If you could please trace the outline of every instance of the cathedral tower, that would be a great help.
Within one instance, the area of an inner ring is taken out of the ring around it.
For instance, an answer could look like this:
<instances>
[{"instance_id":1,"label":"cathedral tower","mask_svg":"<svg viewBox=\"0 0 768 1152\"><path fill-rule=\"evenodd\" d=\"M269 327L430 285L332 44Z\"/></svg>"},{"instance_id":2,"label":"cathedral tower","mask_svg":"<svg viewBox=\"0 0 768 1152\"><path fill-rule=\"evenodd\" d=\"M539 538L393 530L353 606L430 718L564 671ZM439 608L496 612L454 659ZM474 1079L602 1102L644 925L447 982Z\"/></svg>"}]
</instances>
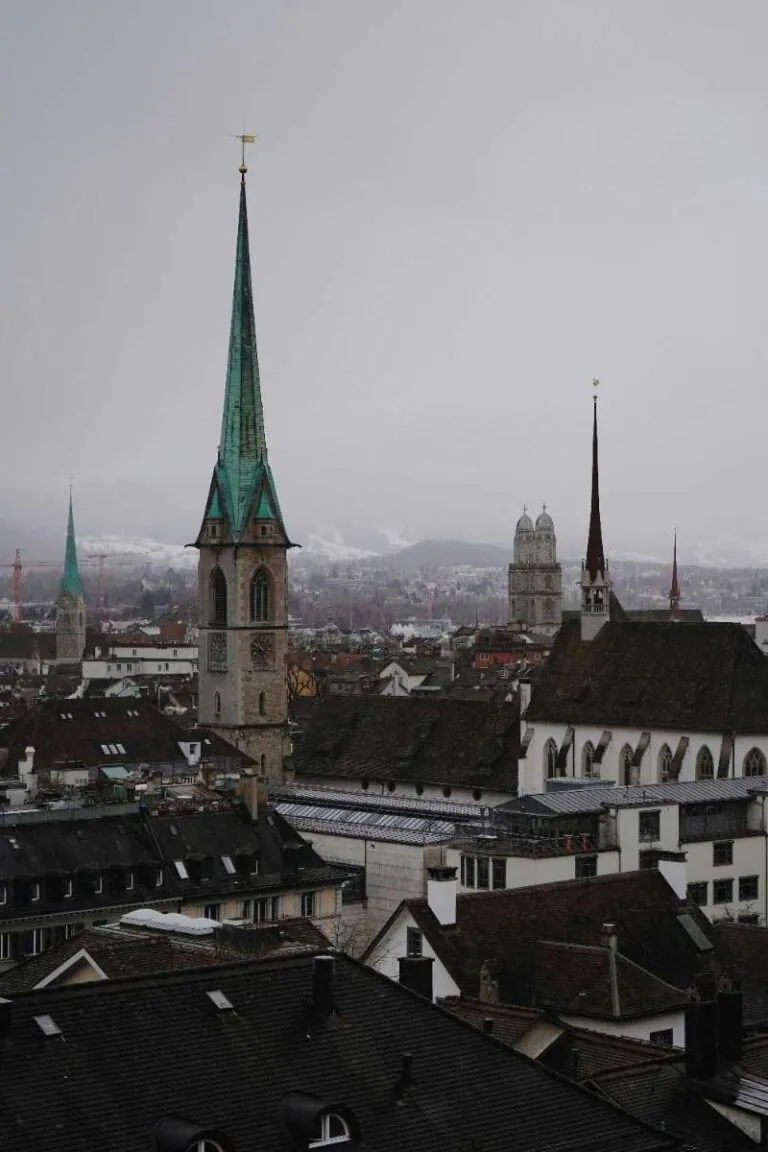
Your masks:
<instances>
[{"instance_id":1,"label":"cathedral tower","mask_svg":"<svg viewBox=\"0 0 768 1152\"><path fill-rule=\"evenodd\" d=\"M676 536L675 530L673 549L673 561L671 585L669 597L670 609L670 615L673 619L678 616L680 601L680 590L678 576Z\"/></svg>"},{"instance_id":2,"label":"cathedral tower","mask_svg":"<svg viewBox=\"0 0 768 1152\"><path fill-rule=\"evenodd\" d=\"M86 622L85 603L77 556L73 517L72 496L70 491L64 570L61 578L59 594L56 603L56 663L77 663L82 660L85 648L86 632Z\"/></svg>"},{"instance_id":3,"label":"cathedral tower","mask_svg":"<svg viewBox=\"0 0 768 1152\"><path fill-rule=\"evenodd\" d=\"M583 640L592 640L609 618L611 590L610 576L604 553L601 524L599 497L597 412L597 396L593 400L593 431L590 517L586 558L582 566L581 591L581 632Z\"/></svg>"},{"instance_id":4,"label":"cathedral tower","mask_svg":"<svg viewBox=\"0 0 768 1152\"><path fill-rule=\"evenodd\" d=\"M291 545L285 528L267 452L258 363L252 293L245 182L246 166L242 163L234 287L225 396L219 447L202 524L195 545L199 550L199 720L257 761L264 776L281 781L288 734L287 651L287 550Z\"/></svg>"},{"instance_id":5,"label":"cathedral tower","mask_svg":"<svg viewBox=\"0 0 768 1152\"><path fill-rule=\"evenodd\" d=\"M545 634L553 634L559 629L562 619L562 568L557 562L554 524L545 506L534 525L525 509L516 526L513 561L509 566L509 621L513 628L528 629Z\"/></svg>"}]
</instances>

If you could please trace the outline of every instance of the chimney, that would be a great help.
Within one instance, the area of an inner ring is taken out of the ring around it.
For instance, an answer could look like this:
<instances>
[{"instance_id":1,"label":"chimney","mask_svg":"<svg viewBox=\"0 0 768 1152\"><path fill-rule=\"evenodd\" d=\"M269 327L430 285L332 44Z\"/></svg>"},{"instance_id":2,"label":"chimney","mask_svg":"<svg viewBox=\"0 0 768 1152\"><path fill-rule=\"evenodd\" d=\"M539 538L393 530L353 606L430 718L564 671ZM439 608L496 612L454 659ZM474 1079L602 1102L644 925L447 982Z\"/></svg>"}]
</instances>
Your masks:
<instances>
[{"instance_id":1,"label":"chimney","mask_svg":"<svg viewBox=\"0 0 768 1152\"><path fill-rule=\"evenodd\" d=\"M434 867L428 868L427 891L427 900L429 908L443 927L456 926L457 894L456 867Z\"/></svg>"},{"instance_id":2,"label":"chimney","mask_svg":"<svg viewBox=\"0 0 768 1152\"><path fill-rule=\"evenodd\" d=\"M266 807L268 799L268 794L266 789L258 776L252 770L243 770L240 775L238 787L238 793L241 800L245 805L253 822L257 821L260 807Z\"/></svg>"},{"instance_id":3,"label":"chimney","mask_svg":"<svg viewBox=\"0 0 768 1152\"><path fill-rule=\"evenodd\" d=\"M616 953L618 946L618 940L615 923L610 922L604 922L601 929L600 940L601 946L610 950Z\"/></svg>"},{"instance_id":4,"label":"chimney","mask_svg":"<svg viewBox=\"0 0 768 1152\"><path fill-rule=\"evenodd\" d=\"M433 998L433 970L434 958L423 956L419 957L399 957L399 983L414 992L431 1002Z\"/></svg>"},{"instance_id":5,"label":"chimney","mask_svg":"<svg viewBox=\"0 0 768 1152\"><path fill-rule=\"evenodd\" d=\"M741 1059L743 1034L743 999L741 990L736 982L726 977L718 990L716 999L717 1009L717 1041L720 1054L729 1061L737 1062Z\"/></svg>"},{"instance_id":6,"label":"chimney","mask_svg":"<svg viewBox=\"0 0 768 1152\"><path fill-rule=\"evenodd\" d=\"M321 1019L325 1020L331 1017L335 1012L334 995L334 958L329 955L319 955L314 958L313 975L312 1002L314 1014Z\"/></svg>"},{"instance_id":7,"label":"chimney","mask_svg":"<svg viewBox=\"0 0 768 1152\"><path fill-rule=\"evenodd\" d=\"M658 869L679 899L683 900L687 899L687 866L685 853L668 853L658 859L657 863Z\"/></svg>"},{"instance_id":8,"label":"chimney","mask_svg":"<svg viewBox=\"0 0 768 1152\"><path fill-rule=\"evenodd\" d=\"M713 998L703 999L695 998L685 1008L685 1056L684 1060L686 1074L693 1079L708 1080L715 1075L717 1068L718 1045L717 1028L718 1005ZM709 995L705 991L702 996Z\"/></svg>"}]
</instances>

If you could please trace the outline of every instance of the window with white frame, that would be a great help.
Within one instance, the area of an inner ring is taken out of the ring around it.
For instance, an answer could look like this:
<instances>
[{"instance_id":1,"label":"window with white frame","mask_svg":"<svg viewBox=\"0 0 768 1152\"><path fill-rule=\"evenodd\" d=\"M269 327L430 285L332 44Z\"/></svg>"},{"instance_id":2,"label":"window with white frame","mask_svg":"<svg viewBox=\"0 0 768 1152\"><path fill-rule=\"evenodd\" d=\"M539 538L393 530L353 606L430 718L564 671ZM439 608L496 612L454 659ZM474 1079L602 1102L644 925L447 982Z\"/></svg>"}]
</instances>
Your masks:
<instances>
[{"instance_id":1,"label":"window with white frame","mask_svg":"<svg viewBox=\"0 0 768 1152\"><path fill-rule=\"evenodd\" d=\"M133 871L129 870L126 877L126 890L128 891L133 890L134 886L134 875Z\"/></svg>"},{"instance_id":2,"label":"window with white frame","mask_svg":"<svg viewBox=\"0 0 768 1152\"><path fill-rule=\"evenodd\" d=\"M253 920L258 923L273 922L279 918L279 897L264 897L253 900Z\"/></svg>"},{"instance_id":3,"label":"window with white frame","mask_svg":"<svg viewBox=\"0 0 768 1152\"><path fill-rule=\"evenodd\" d=\"M546 743L544 749L544 765L545 777L549 779L553 778L557 776L557 746L554 740L550 739Z\"/></svg>"},{"instance_id":4,"label":"window with white frame","mask_svg":"<svg viewBox=\"0 0 768 1152\"><path fill-rule=\"evenodd\" d=\"M163 871L162 867L158 867L155 872L155 887L161 887L163 883Z\"/></svg>"},{"instance_id":5,"label":"window with white frame","mask_svg":"<svg viewBox=\"0 0 768 1152\"><path fill-rule=\"evenodd\" d=\"M766 773L766 758L760 749L754 747L745 755L743 763L743 774L745 777L750 776L764 776Z\"/></svg>"},{"instance_id":6,"label":"window with white frame","mask_svg":"<svg viewBox=\"0 0 768 1152\"><path fill-rule=\"evenodd\" d=\"M63 882L63 895L65 899L71 898L73 895L73 883L72 878L66 878Z\"/></svg>"},{"instance_id":7,"label":"window with white frame","mask_svg":"<svg viewBox=\"0 0 768 1152\"><path fill-rule=\"evenodd\" d=\"M350 1141L351 1135L349 1127L344 1119L336 1113L327 1113L319 1118L311 1138L308 1143L308 1148L319 1148Z\"/></svg>"},{"instance_id":8,"label":"window with white frame","mask_svg":"<svg viewBox=\"0 0 768 1152\"><path fill-rule=\"evenodd\" d=\"M665 783L670 781L673 761L673 754L668 744L664 744L661 749L658 756L659 782Z\"/></svg>"},{"instance_id":9,"label":"window with white frame","mask_svg":"<svg viewBox=\"0 0 768 1152\"><path fill-rule=\"evenodd\" d=\"M0 961L11 959L11 933L4 932L0 934Z\"/></svg>"},{"instance_id":10,"label":"window with white frame","mask_svg":"<svg viewBox=\"0 0 768 1152\"><path fill-rule=\"evenodd\" d=\"M217 921L220 919L221 911L221 905L218 903L203 905L203 916L211 920Z\"/></svg>"},{"instance_id":11,"label":"window with white frame","mask_svg":"<svg viewBox=\"0 0 768 1152\"><path fill-rule=\"evenodd\" d=\"M95 879L94 884L94 894L103 894L103 877L100 873Z\"/></svg>"},{"instance_id":12,"label":"window with white frame","mask_svg":"<svg viewBox=\"0 0 768 1152\"><path fill-rule=\"evenodd\" d=\"M316 892L302 892L300 898L300 915L303 917L312 917L316 915Z\"/></svg>"},{"instance_id":13,"label":"window with white frame","mask_svg":"<svg viewBox=\"0 0 768 1152\"><path fill-rule=\"evenodd\" d=\"M36 902L40 900L41 891L41 887L39 882L33 882L31 886L31 896L30 898L31 902Z\"/></svg>"},{"instance_id":14,"label":"window with white frame","mask_svg":"<svg viewBox=\"0 0 768 1152\"><path fill-rule=\"evenodd\" d=\"M6 887L4 884L0 884L0 905L6 904L7 896Z\"/></svg>"}]
</instances>

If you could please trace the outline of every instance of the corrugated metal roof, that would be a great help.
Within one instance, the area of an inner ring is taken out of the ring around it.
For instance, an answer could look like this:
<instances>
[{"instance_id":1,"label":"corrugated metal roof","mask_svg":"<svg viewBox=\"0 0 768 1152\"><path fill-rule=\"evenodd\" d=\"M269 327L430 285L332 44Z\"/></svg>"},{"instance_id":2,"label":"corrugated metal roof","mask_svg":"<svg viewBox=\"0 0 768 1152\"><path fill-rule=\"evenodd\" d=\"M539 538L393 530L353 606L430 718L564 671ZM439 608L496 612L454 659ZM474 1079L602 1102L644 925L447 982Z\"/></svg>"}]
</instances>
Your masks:
<instances>
[{"instance_id":1,"label":"corrugated metal roof","mask_svg":"<svg viewBox=\"0 0 768 1152\"><path fill-rule=\"evenodd\" d=\"M311 830L321 832L336 829L336 834L369 839L380 839L405 840L415 843L433 842L451 837L454 832L454 823L424 816L402 815L386 812L377 813L348 807L329 807L304 803L280 802L275 805L276 810L298 830Z\"/></svg>"},{"instance_id":2,"label":"corrugated metal roof","mask_svg":"<svg viewBox=\"0 0 768 1152\"><path fill-rule=\"evenodd\" d=\"M768 793L768 778L745 777L747 778L723 779L617 787L590 787L537 794L511 801L500 806L499 811L512 811L525 808L525 801L534 801L538 808L556 813L584 813L598 811L606 807L640 806L646 803L657 804L691 804L728 800L747 799L750 795Z\"/></svg>"},{"instance_id":3,"label":"corrugated metal roof","mask_svg":"<svg viewBox=\"0 0 768 1152\"><path fill-rule=\"evenodd\" d=\"M336 789L332 788L293 784L289 785L269 786L269 798L276 802L312 803L324 806L341 807L350 807L360 810L376 811L382 809L417 814L432 814L443 819L459 818L476 820L488 806L480 803L467 803L414 796L410 797L389 793L381 793Z\"/></svg>"}]
</instances>

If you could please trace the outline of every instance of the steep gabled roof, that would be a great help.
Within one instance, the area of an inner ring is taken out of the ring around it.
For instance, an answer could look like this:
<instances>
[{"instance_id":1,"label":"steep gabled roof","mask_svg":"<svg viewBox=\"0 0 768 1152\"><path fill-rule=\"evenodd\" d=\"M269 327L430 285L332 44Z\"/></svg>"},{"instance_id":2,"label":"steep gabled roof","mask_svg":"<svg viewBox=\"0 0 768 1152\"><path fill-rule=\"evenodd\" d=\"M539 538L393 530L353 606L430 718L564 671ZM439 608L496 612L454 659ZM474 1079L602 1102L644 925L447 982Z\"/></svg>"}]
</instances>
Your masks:
<instances>
[{"instance_id":1,"label":"steep gabled roof","mask_svg":"<svg viewBox=\"0 0 768 1152\"><path fill-rule=\"evenodd\" d=\"M150 1146L152 1129L161 1116L178 1115L224 1132L239 1152L288 1152L295 1149L282 1118L287 1093L311 1093L327 1105L349 1110L361 1128L361 1146L372 1152L509 1152L552 1152L556 1147L581 1152L669 1152L678 1145L663 1133L633 1120L611 1105L345 956L335 957L334 1014L324 1022L312 1014L313 958L293 958L21 994L12 1001L0 1090L0 1122L4 1152L89 1152L108 1145L110 1152L142 1152ZM397 1099L405 1048L412 1056L412 1082ZM38 1022L48 1016L61 1034L46 1035Z\"/></svg>"},{"instance_id":2,"label":"steep gabled roof","mask_svg":"<svg viewBox=\"0 0 768 1152\"><path fill-rule=\"evenodd\" d=\"M294 763L299 776L349 777L383 781L405 781L516 791L519 744L519 712L516 705L485 700L471 701L437 698L328 695L324 697L299 699L292 704L292 717L298 725L294 745Z\"/></svg>"},{"instance_id":3,"label":"steep gabled roof","mask_svg":"<svg viewBox=\"0 0 768 1152\"><path fill-rule=\"evenodd\" d=\"M609 620L592 641L583 642L577 621L564 622L547 663L537 680L526 715L527 721L646 728L754 734L768 732L768 662L740 625L729 623L667 623Z\"/></svg>"},{"instance_id":4,"label":"steep gabled roof","mask_svg":"<svg viewBox=\"0 0 768 1152\"><path fill-rule=\"evenodd\" d=\"M549 970L554 981L563 965L543 965L541 949L542 942L598 947L603 923L615 924L620 955L675 989L687 988L699 972L719 972L730 960L730 953L700 909L679 899L659 871L648 870L513 889L457 895L456 927L441 927L425 900L410 900L403 903L424 933L435 953L466 997L480 996L482 968L498 983L500 998L506 1003L524 1004L551 1003L544 982ZM625 968L626 1011L640 1010L648 988L645 978L635 980ZM703 950L678 917L688 914L711 946ZM573 971L570 994L560 982L553 987L559 1001L578 993L579 974ZM369 955L388 930L400 908L367 949Z\"/></svg>"}]
</instances>

